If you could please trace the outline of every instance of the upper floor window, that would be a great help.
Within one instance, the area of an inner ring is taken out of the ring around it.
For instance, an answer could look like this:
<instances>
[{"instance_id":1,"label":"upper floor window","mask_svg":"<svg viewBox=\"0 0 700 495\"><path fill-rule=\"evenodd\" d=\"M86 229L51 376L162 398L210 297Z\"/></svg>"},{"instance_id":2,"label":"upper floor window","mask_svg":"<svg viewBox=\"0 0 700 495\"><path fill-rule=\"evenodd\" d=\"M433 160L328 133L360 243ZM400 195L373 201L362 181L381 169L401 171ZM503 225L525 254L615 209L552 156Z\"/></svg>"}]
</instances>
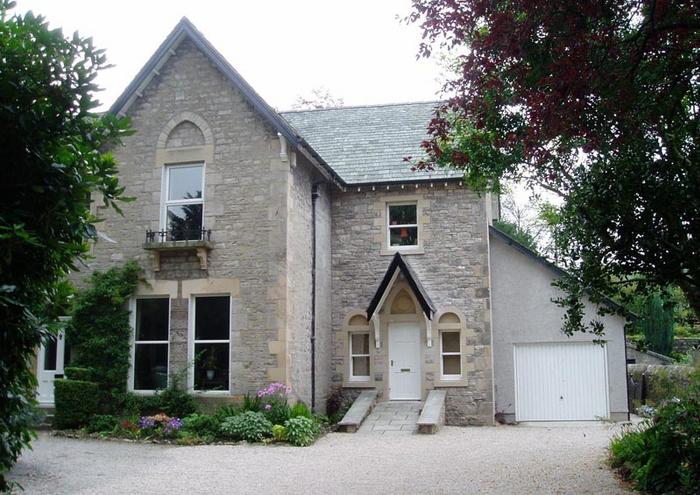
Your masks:
<instances>
[{"instance_id":1,"label":"upper floor window","mask_svg":"<svg viewBox=\"0 0 700 495\"><path fill-rule=\"evenodd\" d=\"M418 239L417 204L415 203L400 203L387 205L388 227L388 236L389 246L394 248L409 247L418 247Z\"/></svg>"},{"instance_id":2,"label":"upper floor window","mask_svg":"<svg viewBox=\"0 0 700 495\"><path fill-rule=\"evenodd\" d=\"M162 217L162 222L168 232L169 240L177 241L182 240L197 240L202 239L203 225L203 208L204 204L203 191L204 164L200 163L193 164L165 166L165 190Z\"/></svg>"}]
</instances>

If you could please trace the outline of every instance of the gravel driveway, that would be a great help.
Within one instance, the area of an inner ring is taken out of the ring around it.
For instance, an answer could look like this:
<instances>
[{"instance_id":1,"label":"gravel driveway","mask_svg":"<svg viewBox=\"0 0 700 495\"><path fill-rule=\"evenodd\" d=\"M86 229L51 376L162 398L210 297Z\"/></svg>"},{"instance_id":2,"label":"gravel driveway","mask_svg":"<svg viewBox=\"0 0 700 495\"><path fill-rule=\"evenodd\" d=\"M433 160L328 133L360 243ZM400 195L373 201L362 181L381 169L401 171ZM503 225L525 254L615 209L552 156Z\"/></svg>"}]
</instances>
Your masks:
<instances>
[{"instance_id":1,"label":"gravel driveway","mask_svg":"<svg viewBox=\"0 0 700 495\"><path fill-rule=\"evenodd\" d=\"M67 439L41 434L32 451L26 451L9 477L23 484L26 494L192 494L196 493L227 494L254 493L261 494L334 493L459 493L500 494L519 493L614 494L627 493L604 464L609 437L620 427L600 424L472 427L467 428L445 427L437 435L381 436L369 434L329 434L309 448L250 445L185 447Z\"/></svg>"}]
</instances>

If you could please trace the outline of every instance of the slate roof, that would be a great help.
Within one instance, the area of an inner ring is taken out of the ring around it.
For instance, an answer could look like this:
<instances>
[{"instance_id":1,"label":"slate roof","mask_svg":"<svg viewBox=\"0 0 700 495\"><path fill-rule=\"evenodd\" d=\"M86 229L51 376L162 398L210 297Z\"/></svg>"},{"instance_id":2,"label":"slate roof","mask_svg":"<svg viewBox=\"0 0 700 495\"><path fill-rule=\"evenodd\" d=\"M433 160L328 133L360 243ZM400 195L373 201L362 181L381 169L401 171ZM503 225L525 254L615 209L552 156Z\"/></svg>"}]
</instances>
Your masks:
<instances>
[{"instance_id":1,"label":"slate roof","mask_svg":"<svg viewBox=\"0 0 700 495\"><path fill-rule=\"evenodd\" d=\"M369 106L344 107L328 109L281 112L282 116L347 184L358 184L431 180L457 179L463 177L460 172L438 170L431 172L412 172L410 164L403 161L404 157L411 156L415 158L422 156L420 144L426 137L426 130L437 102L422 102Z\"/></svg>"}]
</instances>

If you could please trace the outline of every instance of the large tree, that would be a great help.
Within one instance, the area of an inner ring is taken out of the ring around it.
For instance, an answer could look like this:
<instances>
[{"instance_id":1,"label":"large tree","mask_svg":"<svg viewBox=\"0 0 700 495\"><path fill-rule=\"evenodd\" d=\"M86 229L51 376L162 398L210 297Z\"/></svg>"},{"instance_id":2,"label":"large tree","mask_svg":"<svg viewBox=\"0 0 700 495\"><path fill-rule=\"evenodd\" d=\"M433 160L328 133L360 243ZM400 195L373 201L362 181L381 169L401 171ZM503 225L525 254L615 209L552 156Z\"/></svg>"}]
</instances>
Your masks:
<instances>
[{"instance_id":1,"label":"large tree","mask_svg":"<svg viewBox=\"0 0 700 495\"><path fill-rule=\"evenodd\" d=\"M95 234L91 212L91 195L96 192L104 198L105 205L113 205L124 193L117 180L117 169L112 155L101 151L130 131L127 122L108 115L100 117L93 112L98 103L92 96L97 89L94 82L97 71L107 66L104 52L94 48L91 41L76 34L67 39L60 30L51 30L43 18L29 13L23 16L9 14L14 2L0 0L0 162L3 166L0 184L0 492L9 486L4 474L13 464L23 447L29 445L32 435L30 424L36 381L30 369L30 360L43 339L47 337L49 321L40 316L51 311L42 311L75 261L87 252L86 241Z\"/></svg>"},{"instance_id":2,"label":"large tree","mask_svg":"<svg viewBox=\"0 0 700 495\"><path fill-rule=\"evenodd\" d=\"M561 197L556 234L557 251L576 276L562 284L568 291L568 329L586 329L580 311L574 310L582 293L611 292L615 285L630 283L643 290L672 284L682 288L695 312L700 315L700 81L700 0L581 0L565 2L534 0L414 0L410 21L420 24L424 35L419 54L429 57L434 50L447 49L457 56L458 75L444 85L448 97L429 125L430 138L422 144L427 156L414 164L419 168L447 166L462 169L472 188L498 190L505 179L525 182L534 188L541 187Z\"/></svg>"}]
</instances>

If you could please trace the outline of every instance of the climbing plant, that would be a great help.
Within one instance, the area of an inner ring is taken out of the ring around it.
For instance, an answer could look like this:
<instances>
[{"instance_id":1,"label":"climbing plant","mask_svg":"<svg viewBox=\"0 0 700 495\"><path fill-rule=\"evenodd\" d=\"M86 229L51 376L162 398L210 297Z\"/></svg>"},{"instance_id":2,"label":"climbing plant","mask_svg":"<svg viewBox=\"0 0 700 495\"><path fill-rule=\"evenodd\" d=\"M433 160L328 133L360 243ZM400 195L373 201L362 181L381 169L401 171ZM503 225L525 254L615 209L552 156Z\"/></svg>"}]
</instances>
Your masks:
<instances>
[{"instance_id":1,"label":"climbing plant","mask_svg":"<svg viewBox=\"0 0 700 495\"><path fill-rule=\"evenodd\" d=\"M107 396L122 393L126 390L130 350L129 344L130 330L128 300L135 293L141 270L140 266L134 261L129 261L124 266L112 268L105 272L95 271L90 278L89 286L77 292L70 324L67 329L67 339L71 344L72 366L88 368L93 370L93 380L99 384L101 392Z\"/></svg>"}]
</instances>

